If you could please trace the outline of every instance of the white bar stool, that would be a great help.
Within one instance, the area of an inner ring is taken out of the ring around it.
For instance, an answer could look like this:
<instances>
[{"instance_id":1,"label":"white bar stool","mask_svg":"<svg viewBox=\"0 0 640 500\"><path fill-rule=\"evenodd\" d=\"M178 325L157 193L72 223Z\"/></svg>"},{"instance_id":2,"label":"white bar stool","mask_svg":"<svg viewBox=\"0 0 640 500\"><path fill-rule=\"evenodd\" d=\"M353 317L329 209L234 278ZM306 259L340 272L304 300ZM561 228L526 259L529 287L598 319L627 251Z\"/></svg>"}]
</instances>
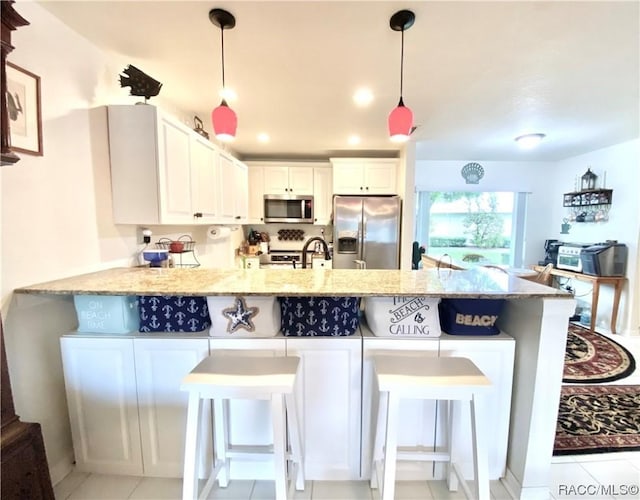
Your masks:
<instances>
[{"instance_id":1,"label":"white bar stool","mask_svg":"<svg viewBox=\"0 0 640 500\"><path fill-rule=\"evenodd\" d=\"M382 500L390 500L394 498L396 468L396 460L447 462L447 480L450 491L456 491L459 482L467 498L490 500L488 468L488 452L485 429L486 422L481 422L481 416L476 407L476 403L484 392L492 385L490 381L468 358L450 357L428 359L398 355L378 355L372 357L374 372L380 392L378 415L371 474L371 489L380 488ZM433 452L408 449L397 450L398 413L399 399L425 399L445 401L448 407L446 423L447 435L446 450ZM475 485L474 492L470 490L458 466L454 461L455 445L452 441L455 403L461 404L468 401L471 414L472 438Z\"/></svg>"},{"instance_id":2,"label":"white bar stool","mask_svg":"<svg viewBox=\"0 0 640 500\"><path fill-rule=\"evenodd\" d=\"M199 498L206 498L217 478L221 487L227 487L229 479L230 460L235 457L248 457L266 453L273 455L275 470L276 500L287 499L287 484L289 477L295 477L295 489L304 490L302 451L295 403L293 396L300 357L255 357L230 355L211 355L200 362L182 381L181 389L189 392L186 433L183 486L183 500L192 500L198 498L198 488L197 459L200 447L199 424L202 413L202 401L210 399L214 401L214 446L215 454L211 473L200 494ZM233 447L227 441L229 423L225 402L230 399L257 399L270 400L273 425L273 446ZM287 447L287 429L290 445L290 452ZM286 473L289 468L291 475Z\"/></svg>"}]
</instances>

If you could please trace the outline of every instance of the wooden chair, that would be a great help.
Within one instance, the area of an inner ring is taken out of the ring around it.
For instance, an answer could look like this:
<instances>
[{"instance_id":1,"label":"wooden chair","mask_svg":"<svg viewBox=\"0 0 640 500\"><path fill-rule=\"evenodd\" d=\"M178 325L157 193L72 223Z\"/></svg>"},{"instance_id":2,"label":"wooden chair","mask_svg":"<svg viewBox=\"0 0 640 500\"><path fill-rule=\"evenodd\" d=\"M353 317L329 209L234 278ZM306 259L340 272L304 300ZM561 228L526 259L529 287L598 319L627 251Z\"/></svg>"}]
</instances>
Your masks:
<instances>
[{"instance_id":1,"label":"wooden chair","mask_svg":"<svg viewBox=\"0 0 640 500\"><path fill-rule=\"evenodd\" d=\"M549 286L551 283L551 272L554 267L552 263L548 263L542 271L538 272L537 276L532 277L527 279L538 283Z\"/></svg>"}]
</instances>

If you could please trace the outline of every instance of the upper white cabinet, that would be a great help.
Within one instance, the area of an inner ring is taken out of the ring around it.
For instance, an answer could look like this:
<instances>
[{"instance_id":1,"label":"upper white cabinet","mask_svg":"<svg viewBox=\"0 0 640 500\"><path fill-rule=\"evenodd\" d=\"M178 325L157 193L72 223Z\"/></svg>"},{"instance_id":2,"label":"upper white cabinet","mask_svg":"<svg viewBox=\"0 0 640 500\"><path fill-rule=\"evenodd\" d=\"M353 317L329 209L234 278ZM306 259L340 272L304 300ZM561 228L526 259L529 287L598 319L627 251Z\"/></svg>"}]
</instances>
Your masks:
<instances>
[{"instance_id":1,"label":"upper white cabinet","mask_svg":"<svg viewBox=\"0 0 640 500\"><path fill-rule=\"evenodd\" d=\"M265 174L264 179L264 194L290 194L294 195L303 194L313 194L313 169L306 166L289 166L280 164L279 166L265 166L264 169Z\"/></svg>"},{"instance_id":2,"label":"upper white cabinet","mask_svg":"<svg viewBox=\"0 0 640 500\"><path fill-rule=\"evenodd\" d=\"M248 174L246 165L225 152L221 152L219 156L219 178L218 193L220 204L219 220L223 223L242 223L246 222L248 215Z\"/></svg>"},{"instance_id":3,"label":"upper white cabinet","mask_svg":"<svg viewBox=\"0 0 640 500\"><path fill-rule=\"evenodd\" d=\"M352 195L382 195L397 194L397 175L398 163L397 159L361 158L331 158L333 169L333 194Z\"/></svg>"},{"instance_id":4,"label":"upper white cabinet","mask_svg":"<svg viewBox=\"0 0 640 500\"><path fill-rule=\"evenodd\" d=\"M317 166L313 167L314 223L318 225L326 225L330 223L332 208L332 170L330 165L325 166Z\"/></svg>"},{"instance_id":5,"label":"upper white cabinet","mask_svg":"<svg viewBox=\"0 0 640 500\"><path fill-rule=\"evenodd\" d=\"M248 169L248 184L249 188L248 193L248 223L253 224L259 224L263 223L264 215L264 167L260 166L250 166Z\"/></svg>"},{"instance_id":6,"label":"upper white cabinet","mask_svg":"<svg viewBox=\"0 0 640 500\"><path fill-rule=\"evenodd\" d=\"M173 117L150 105L117 105L108 107L109 139L114 222L118 224L201 224L231 222L222 212L234 212L232 221L237 222L238 209L228 210L220 196L224 172L220 157L227 154L220 151L218 147ZM243 177L238 177L232 185L235 193L246 199L248 187L246 182L242 185L237 185Z\"/></svg>"}]
</instances>

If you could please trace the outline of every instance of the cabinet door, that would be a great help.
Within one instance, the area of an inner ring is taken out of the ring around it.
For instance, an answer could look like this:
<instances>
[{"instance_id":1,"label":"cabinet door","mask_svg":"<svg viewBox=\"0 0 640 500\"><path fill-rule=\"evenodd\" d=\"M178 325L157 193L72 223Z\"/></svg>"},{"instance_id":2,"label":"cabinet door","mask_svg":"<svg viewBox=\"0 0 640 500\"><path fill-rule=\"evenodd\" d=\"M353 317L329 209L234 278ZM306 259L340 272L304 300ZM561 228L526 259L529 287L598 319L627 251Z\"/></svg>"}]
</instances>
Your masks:
<instances>
[{"instance_id":1,"label":"cabinet door","mask_svg":"<svg viewBox=\"0 0 640 500\"><path fill-rule=\"evenodd\" d=\"M296 393L296 401L300 422L305 464L305 477L309 480L356 480L360 478L361 363L362 343L361 336L333 338L326 337L302 338L286 338L287 356L299 356L301 360L301 368L298 374Z\"/></svg>"},{"instance_id":2,"label":"cabinet door","mask_svg":"<svg viewBox=\"0 0 640 500\"><path fill-rule=\"evenodd\" d=\"M217 157L218 153L214 146L207 139L199 137L193 137L191 143L191 185L193 214L194 218L192 222L210 223L215 222L219 212L218 205L218 180Z\"/></svg>"},{"instance_id":3,"label":"cabinet door","mask_svg":"<svg viewBox=\"0 0 640 500\"><path fill-rule=\"evenodd\" d=\"M248 223L255 224L262 224L264 216L264 167L256 166L248 167L248 194L249 198L248 203Z\"/></svg>"},{"instance_id":4,"label":"cabinet door","mask_svg":"<svg viewBox=\"0 0 640 500\"><path fill-rule=\"evenodd\" d=\"M184 445L188 399L188 393L180 390L181 381L197 364L209 354L208 338L176 339L138 339L133 340L138 394L140 428L144 468L144 475L160 477L183 477ZM201 430L204 443L210 442L211 428L205 424L208 414L205 404L205 413ZM201 452L201 472L207 470L205 466L206 457L211 457L211 449L204 446Z\"/></svg>"},{"instance_id":5,"label":"cabinet door","mask_svg":"<svg viewBox=\"0 0 640 500\"><path fill-rule=\"evenodd\" d=\"M371 472L371 454L375 439L379 394L374 378L371 356L378 354L398 354L421 357L427 363L429 358L438 356L439 343L437 338L429 339L395 338L375 337L367 329L363 334L363 383L362 440L362 476L369 479ZM403 423L398 432L398 445L410 447L422 446L431 448L434 443L434 431L436 423L436 405L435 401L401 400L398 419ZM433 478L432 462L397 462L397 472L407 479L426 480Z\"/></svg>"},{"instance_id":6,"label":"cabinet door","mask_svg":"<svg viewBox=\"0 0 640 500\"><path fill-rule=\"evenodd\" d=\"M246 223L248 216L249 195L248 194L248 167L243 163L237 160L234 160L234 182L233 186L234 196L234 221L238 223Z\"/></svg>"},{"instance_id":7,"label":"cabinet door","mask_svg":"<svg viewBox=\"0 0 640 500\"><path fill-rule=\"evenodd\" d=\"M137 405L133 344L133 339L61 337L62 359L74 451L77 468L82 471L109 474L142 475L143 471Z\"/></svg>"},{"instance_id":8,"label":"cabinet door","mask_svg":"<svg viewBox=\"0 0 640 500\"><path fill-rule=\"evenodd\" d=\"M333 164L333 194L350 194L359 195L365 193L364 176L364 167L362 163L358 162L337 162Z\"/></svg>"},{"instance_id":9,"label":"cabinet door","mask_svg":"<svg viewBox=\"0 0 640 500\"><path fill-rule=\"evenodd\" d=\"M158 156L161 222L165 224L193 223L191 191L190 164L190 131L178 122L160 116L158 126Z\"/></svg>"},{"instance_id":10,"label":"cabinet door","mask_svg":"<svg viewBox=\"0 0 640 500\"><path fill-rule=\"evenodd\" d=\"M489 476L492 481L505 475L510 415L515 343L514 339L504 333L490 337L466 337L443 334L440 340L440 356L458 356L470 358L493 383L484 402L480 407L487 429L486 441L489 449ZM457 443L471 443L470 417L466 411L455 428ZM469 446L461 451L459 461L466 478L473 478L471 447ZM442 436L442 422L438 422L437 435Z\"/></svg>"},{"instance_id":11,"label":"cabinet door","mask_svg":"<svg viewBox=\"0 0 640 500\"><path fill-rule=\"evenodd\" d=\"M306 194L310 195L314 194L314 175L312 167L288 167L289 175L289 193L296 195Z\"/></svg>"},{"instance_id":12,"label":"cabinet door","mask_svg":"<svg viewBox=\"0 0 640 500\"><path fill-rule=\"evenodd\" d=\"M229 417L229 442L234 446L269 445L273 443L272 424L270 402L258 400L231 400L228 405ZM211 353L217 355L236 354L240 351L242 355L257 356L284 356L286 352L285 339L281 336L272 338L251 338L237 339L213 338L209 340ZM230 479L256 479L271 480L275 479L272 457L266 456L259 459L244 460L238 459L232 460Z\"/></svg>"},{"instance_id":13,"label":"cabinet door","mask_svg":"<svg viewBox=\"0 0 640 500\"><path fill-rule=\"evenodd\" d=\"M314 219L316 224L321 225L327 225L330 221L332 209L332 172L331 167L313 167L313 183L314 205Z\"/></svg>"},{"instance_id":14,"label":"cabinet door","mask_svg":"<svg viewBox=\"0 0 640 500\"><path fill-rule=\"evenodd\" d=\"M269 166L264 168L264 194L289 194L289 168L282 166Z\"/></svg>"},{"instance_id":15,"label":"cabinet door","mask_svg":"<svg viewBox=\"0 0 640 500\"><path fill-rule=\"evenodd\" d=\"M397 163L394 159L389 161L384 161L366 162L364 169L364 178L365 194L396 194L397 187Z\"/></svg>"},{"instance_id":16,"label":"cabinet door","mask_svg":"<svg viewBox=\"0 0 640 500\"><path fill-rule=\"evenodd\" d=\"M236 181L236 173L233 158L223 153L219 154L219 163L218 165L219 179L218 193L220 201L220 216L221 222L231 223L235 221L236 204L235 199L236 194L233 189Z\"/></svg>"}]
</instances>

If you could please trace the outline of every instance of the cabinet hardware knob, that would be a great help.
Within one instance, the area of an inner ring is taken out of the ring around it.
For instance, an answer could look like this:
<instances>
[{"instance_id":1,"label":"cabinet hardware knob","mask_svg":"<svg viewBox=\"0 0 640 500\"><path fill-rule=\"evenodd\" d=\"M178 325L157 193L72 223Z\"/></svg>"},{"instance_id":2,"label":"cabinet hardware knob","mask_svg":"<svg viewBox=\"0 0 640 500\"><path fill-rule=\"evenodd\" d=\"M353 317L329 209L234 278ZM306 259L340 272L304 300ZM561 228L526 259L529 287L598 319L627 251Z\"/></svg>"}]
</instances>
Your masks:
<instances>
[{"instance_id":1,"label":"cabinet hardware knob","mask_svg":"<svg viewBox=\"0 0 640 500\"><path fill-rule=\"evenodd\" d=\"M234 217L236 218L234 219L241 219L241 216L239 215Z\"/></svg>"}]
</instances>

